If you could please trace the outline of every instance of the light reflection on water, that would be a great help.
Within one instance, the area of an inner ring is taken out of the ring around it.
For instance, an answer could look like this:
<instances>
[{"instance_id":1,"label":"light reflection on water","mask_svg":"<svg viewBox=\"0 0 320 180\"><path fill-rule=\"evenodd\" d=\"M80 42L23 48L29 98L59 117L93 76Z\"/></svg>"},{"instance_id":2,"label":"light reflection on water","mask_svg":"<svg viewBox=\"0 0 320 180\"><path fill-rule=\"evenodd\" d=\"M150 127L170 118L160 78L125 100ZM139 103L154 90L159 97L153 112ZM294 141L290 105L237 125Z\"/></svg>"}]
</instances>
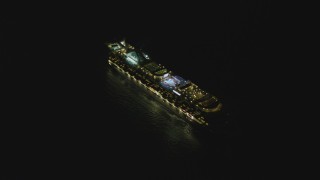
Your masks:
<instances>
[{"instance_id":1,"label":"light reflection on water","mask_svg":"<svg viewBox=\"0 0 320 180\"><path fill-rule=\"evenodd\" d=\"M144 127L148 133L155 134L161 138L167 146L168 150L172 152L178 152L181 148L185 151L195 151L200 148L200 144L196 137L193 134L192 127L183 118L179 117L163 103L158 100L156 96L143 89L144 87L132 81L124 75L109 67L106 74L107 78L107 96L113 98L108 98L119 106L123 112L128 114L128 116L133 115L133 117L142 117L132 119L132 121L140 126Z\"/></svg>"}]
</instances>

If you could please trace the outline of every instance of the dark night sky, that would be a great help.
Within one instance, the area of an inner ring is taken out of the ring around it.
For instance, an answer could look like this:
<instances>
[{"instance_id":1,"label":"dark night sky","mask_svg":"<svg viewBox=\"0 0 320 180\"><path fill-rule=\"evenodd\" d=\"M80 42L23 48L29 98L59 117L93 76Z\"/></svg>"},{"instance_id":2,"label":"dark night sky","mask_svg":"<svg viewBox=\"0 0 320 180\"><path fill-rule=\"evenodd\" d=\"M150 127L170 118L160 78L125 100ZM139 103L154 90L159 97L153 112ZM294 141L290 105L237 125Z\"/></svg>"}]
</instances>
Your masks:
<instances>
[{"instance_id":1,"label":"dark night sky","mask_svg":"<svg viewBox=\"0 0 320 180\"><path fill-rule=\"evenodd\" d=\"M5 150L2 154L6 159L2 162L6 168L3 177L7 179L19 179L56 177L60 179L64 172L69 177L77 176L77 172L85 169L94 174L99 177L103 168L100 164L110 163L112 167L108 173L121 176L136 167L121 166L126 160L116 158L124 149L120 142L126 138L113 138L119 130L113 129L107 121L112 118L107 116L108 112L117 111L104 97L105 89L105 76L107 51L104 42L121 39L123 37L148 51L157 58L157 61L223 99L233 116L233 124L239 132L234 140L233 156L234 170L228 171L234 174L226 176L236 179L262 179L270 170L272 145L268 128L273 123L265 109L270 103L268 87L265 83L271 75L269 74L271 37L272 26L268 23L269 5L264 2L230 1L222 3L177 6L151 3L148 8L137 5L129 5L125 8L115 5L102 6L98 9L87 6L56 8L50 6L32 11L26 8L22 11L17 9L1 15L1 62L0 71L2 75L1 86L4 106L1 131L6 134L3 146ZM62 172L55 172L54 167L58 164L66 169ZM104 141L114 145L105 152ZM158 169L162 164L151 163L142 167L153 166ZM155 159L159 160L161 156L156 155ZM118 175L116 171L124 171ZM123 136L129 136L122 131ZM34 172L34 168L40 171Z\"/></svg>"}]
</instances>

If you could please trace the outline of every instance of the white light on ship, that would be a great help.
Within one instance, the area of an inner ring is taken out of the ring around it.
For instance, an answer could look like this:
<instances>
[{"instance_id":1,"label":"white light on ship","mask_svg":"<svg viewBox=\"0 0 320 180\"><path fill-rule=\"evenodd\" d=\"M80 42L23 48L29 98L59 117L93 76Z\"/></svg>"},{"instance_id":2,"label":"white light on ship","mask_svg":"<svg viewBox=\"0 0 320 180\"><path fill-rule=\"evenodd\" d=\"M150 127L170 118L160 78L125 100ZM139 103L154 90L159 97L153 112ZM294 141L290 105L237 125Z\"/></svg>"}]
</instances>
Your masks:
<instances>
[{"instance_id":1,"label":"white light on ship","mask_svg":"<svg viewBox=\"0 0 320 180\"><path fill-rule=\"evenodd\" d=\"M126 46L125 40L124 40L120 42L123 46Z\"/></svg>"}]
</instances>

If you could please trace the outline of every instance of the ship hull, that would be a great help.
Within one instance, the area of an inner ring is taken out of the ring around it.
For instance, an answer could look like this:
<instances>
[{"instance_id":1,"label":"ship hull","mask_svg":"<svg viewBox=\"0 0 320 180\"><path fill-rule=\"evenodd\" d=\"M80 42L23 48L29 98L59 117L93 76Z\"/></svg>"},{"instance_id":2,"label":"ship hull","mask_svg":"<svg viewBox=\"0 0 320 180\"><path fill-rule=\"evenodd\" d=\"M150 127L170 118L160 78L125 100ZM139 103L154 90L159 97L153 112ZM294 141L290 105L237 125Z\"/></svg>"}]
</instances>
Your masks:
<instances>
[{"instance_id":1,"label":"ship hull","mask_svg":"<svg viewBox=\"0 0 320 180\"><path fill-rule=\"evenodd\" d=\"M108 61L109 65L115 70L119 73L120 73L127 78L133 81L137 85L144 89L149 94L155 99L163 104L168 109L176 114L180 117L184 119L188 120L188 122L196 125L208 125L196 119L193 119L189 117L176 107L171 104L168 100L158 96L157 94L149 90L147 86L139 81L138 81L132 76L128 73L112 62L110 61Z\"/></svg>"}]
</instances>

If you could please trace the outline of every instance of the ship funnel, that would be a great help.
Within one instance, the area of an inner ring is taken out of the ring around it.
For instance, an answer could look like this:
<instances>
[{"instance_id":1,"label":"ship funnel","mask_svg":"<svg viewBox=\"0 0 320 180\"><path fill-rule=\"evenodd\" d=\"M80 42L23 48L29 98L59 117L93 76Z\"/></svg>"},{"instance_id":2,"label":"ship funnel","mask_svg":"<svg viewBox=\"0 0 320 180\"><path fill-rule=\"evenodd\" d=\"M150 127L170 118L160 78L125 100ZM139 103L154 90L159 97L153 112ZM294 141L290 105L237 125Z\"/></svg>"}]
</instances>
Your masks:
<instances>
[{"instance_id":1,"label":"ship funnel","mask_svg":"<svg viewBox=\"0 0 320 180\"><path fill-rule=\"evenodd\" d=\"M122 40L120 43L124 46L126 46L126 44L125 40Z\"/></svg>"}]
</instances>

